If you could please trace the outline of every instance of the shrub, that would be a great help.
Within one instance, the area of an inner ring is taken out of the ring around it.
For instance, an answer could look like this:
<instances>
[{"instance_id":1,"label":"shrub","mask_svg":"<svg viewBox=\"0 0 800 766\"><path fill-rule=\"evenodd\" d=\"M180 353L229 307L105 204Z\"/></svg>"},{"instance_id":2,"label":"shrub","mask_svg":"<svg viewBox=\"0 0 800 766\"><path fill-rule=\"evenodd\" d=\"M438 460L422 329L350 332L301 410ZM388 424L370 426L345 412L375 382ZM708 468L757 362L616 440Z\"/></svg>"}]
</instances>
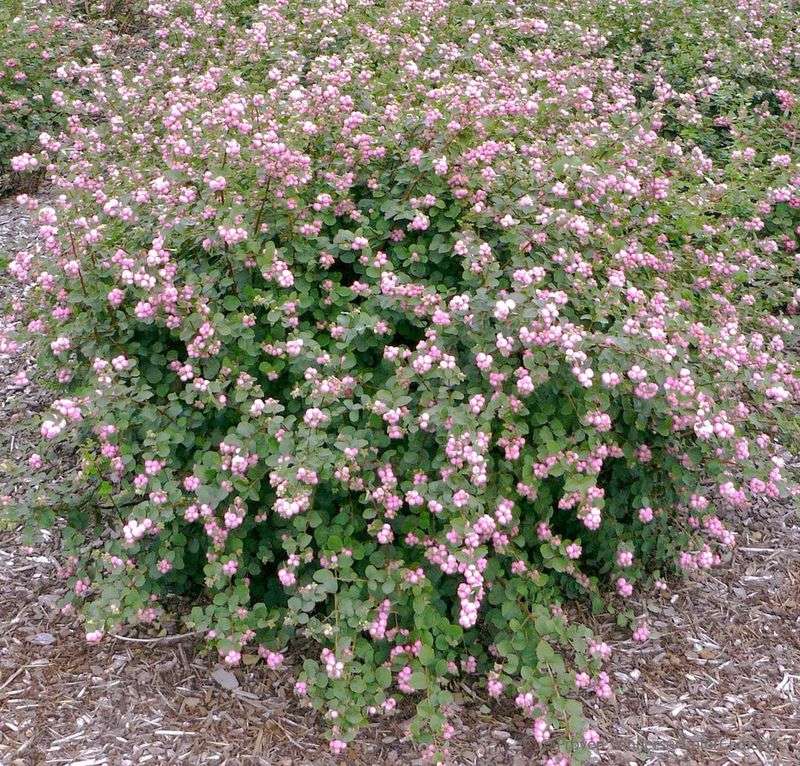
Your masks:
<instances>
[{"instance_id":1,"label":"shrub","mask_svg":"<svg viewBox=\"0 0 800 766\"><path fill-rule=\"evenodd\" d=\"M0 193L13 189L33 190L46 169L42 166L11 165L11 158L36 149L38 136L43 132L54 133L64 128L66 116L61 108L67 101L85 95L80 88L70 92L65 64L74 60L85 62L93 57L92 48L102 55L104 35L101 28L75 15L70 2L37 2L33 0L7 1L0 9L0 29L4 30L0 42Z\"/></svg>"},{"instance_id":2,"label":"shrub","mask_svg":"<svg viewBox=\"0 0 800 766\"><path fill-rule=\"evenodd\" d=\"M91 68L92 102L74 107L64 135L42 137L41 163L53 162L54 200L36 208L42 235L36 252L16 256L10 270L30 292L22 310L57 399L41 425L42 445L27 464L31 494L19 509L33 530L65 520L66 576L92 642L123 625L156 622L175 594L194 600L188 619L232 666L254 650L277 668L292 637L310 639L295 690L327 716L333 752L341 752L368 715L391 711L403 696L418 700L412 732L437 753L449 737L450 681L461 672L476 677L491 698L510 697L531 718L537 743L558 732L579 762L597 736L582 716L581 698L611 696L606 647L566 611L569 598L602 601L656 585L665 571L709 568L734 541L724 516L758 498L775 498L788 489L784 450L798 432L790 408L800 394L796 362L788 351L796 327L800 169L791 152L796 133L798 36L787 4L774 3L735 15L733 3L561 3L528 11L517 5L395 1L352 4L323 1L235 4L236 24L221 3L150 3L155 45L145 61ZM53 454L73 449L78 469L64 478ZM620 619L646 641L647 622L623 610Z\"/></svg>"}]
</instances>

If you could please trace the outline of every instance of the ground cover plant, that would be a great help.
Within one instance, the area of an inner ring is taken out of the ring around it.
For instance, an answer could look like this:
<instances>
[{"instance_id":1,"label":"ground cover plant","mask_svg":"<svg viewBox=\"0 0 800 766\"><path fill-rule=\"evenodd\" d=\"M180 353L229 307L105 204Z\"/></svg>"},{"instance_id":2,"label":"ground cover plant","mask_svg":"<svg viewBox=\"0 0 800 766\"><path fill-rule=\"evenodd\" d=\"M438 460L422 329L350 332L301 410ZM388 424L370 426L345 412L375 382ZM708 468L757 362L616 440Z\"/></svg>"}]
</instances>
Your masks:
<instances>
[{"instance_id":1,"label":"ground cover plant","mask_svg":"<svg viewBox=\"0 0 800 766\"><path fill-rule=\"evenodd\" d=\"M66 85L69 79L63 64L76 59L85 63L90 58L101 60L106 56L110 27L99 22L101 17L97 14L78 13L76 4L63 0L24 3L20 0L7 0L0 9L0 28L2 35L0 42L0 169L0 193L33 189L44 174L45 166L31 165L20 166L10 160L38 146L38 136L43 132L58 132L64 128L67 114L62 108L69 97L79 98L85 95L82 88L73 89Z\"/></svg>"},{"instance_id":2,"label":"ground cover plant","mask_svg":"<svg viewBox=\"0 0 800 766\"><path fill-rule=\"evenodd\" d=\"M61 62L63 124L10 161L17 173L48 167L53 203L24 198L41 226L38 246L13 258L8 268L27 293L9 309L26 320L25 337L3 337L4 352L31 338L40 354L37 369L54 390L52 409L39 425L41 444L22 467L31 491L15 510L32 530L64 524L65 577L91 643L128 625L147 625L189 600L188 625L203 633L229 666L257 653L274 670L293 640L305 657L295 687L328 721L331 751L340 754L370 716L389 715L407 698L417 705L411 729L433 760L445 759L453 681L465 676L489 698L508 699L530 718L530 731L548 764L580 763L599 736L584 716L581 700L611 698L607 647L570 616L570 599L615 606L638 642L649 638L647 621L623 609L634 589L659 589L667 571L712 568L735 542L725 511L793 491L786 452L799 435L792 408L800 396L795 344L799 303L800 168L797 157L800 38L792 2L471 3L419 0L228 3L151 2L143 12L151 51L135 61L104 55ZM74 451L75 474L61 476L51 455Z\"/></svg>"}]
</instances>

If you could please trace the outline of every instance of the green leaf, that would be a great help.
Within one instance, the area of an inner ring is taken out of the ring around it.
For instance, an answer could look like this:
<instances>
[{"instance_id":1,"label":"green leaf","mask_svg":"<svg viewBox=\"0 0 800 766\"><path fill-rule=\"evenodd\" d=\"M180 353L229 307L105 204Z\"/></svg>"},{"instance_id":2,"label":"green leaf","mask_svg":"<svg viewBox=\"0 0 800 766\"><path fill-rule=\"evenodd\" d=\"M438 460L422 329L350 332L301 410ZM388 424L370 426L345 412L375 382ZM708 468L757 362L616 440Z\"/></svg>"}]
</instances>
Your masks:
<instances>
[{"instance_id":1,"label":"green leaf","mask_svg":"<svg viewBox=\"0 0 800 766\"><path fill-rule=\"evenodd\" d=\"M384 667L379 667L375 672L375 677L378 684L383 688L388 688L392 683L392 676L391 672L388 668Z\"/></svg>"},{"instance_id":2,"label":"green leaf","mask_svg":"<svg viewBox=\"0 0 800 766\"><path fill-rule=\"evenodd\" d=\"M362 694L366 691L367 687L366 683L362 677L356 676L350 683L350 688L354 693L358 694Z\"/></svg>"},{"instance_id":3,"label":"green leaf","mask_svg":"<svg viewBox=\"0 0 800 766\"><path fill-rule=\"evenodd\" d=\"M428 645L423 645L419 651L418 658L422 665L427 667L433 664L436 660L436 656L433 648Z\"/></svg>"},{"instance_id":4,"label":"green leaf","mask_svg":"<svg viewBox=\"0 0 800 766\"><path fill-rule=\"evenodd\" d=\"M536 651L537 658L542 662L549 663L553 661L555 657L555 653L549 643L542 638L537 644Z\"/></svg>"}]
</instances>

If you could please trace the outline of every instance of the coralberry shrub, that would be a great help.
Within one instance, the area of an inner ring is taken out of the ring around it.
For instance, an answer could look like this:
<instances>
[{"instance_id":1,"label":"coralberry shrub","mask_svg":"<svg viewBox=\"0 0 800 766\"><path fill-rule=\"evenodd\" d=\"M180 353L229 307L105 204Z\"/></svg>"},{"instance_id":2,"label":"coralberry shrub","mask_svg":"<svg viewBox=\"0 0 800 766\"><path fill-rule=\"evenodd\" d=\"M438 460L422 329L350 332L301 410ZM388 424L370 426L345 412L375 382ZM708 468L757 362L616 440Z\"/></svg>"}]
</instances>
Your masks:
<instances>
[{"instance_id":1,"label":"coralberry shrub","mask_svg":"<svg viewBox=\"0 0 800 766\"><path fill-rule=\"evenodd\" d=\"M54 133L65 127L67 101L86 95L85 89L78 87L65 66L70 61L77 60L84 64L93 59L102 59L105 55L108 35L102 24L91 23L71 12L75 4L66 0L6 0L0 8L0 150L0 192L34 187L45 171L46 159L36 156L38 136L43 132Z\"/></svg>"},{"instance_id":2,"label":"coralberry shrub","mask_svg":"<svg viewBox=\"0 0 800 766\"><path fill-rule=\"evenodd\" d=\"M603 663L609 650L568 614L567 599L626 599L673 568L707 569L735 542L725 517L755 500L789 492L785 449L798 434L791 410L800 396L796 359L788 349L796 339L800 173L796 155L799 38L789 3L564 2L527 5L420 0L223 3L151 2L152 51L139 61L67 65L69 76L91 80L91 99L73 100L64 132L41 137L33 158L52 167L53 194L46 205L23 198L39 218L40 244L12 260L11 271L28 292L15 307L40 352L38 369L56 391L27 470L32 490L20 509L33 529L66 520L67 576L91 643L127 624L157 622L176 594L194 600L189 620L232 666L256 651L274 669L295 636L306 653L294 688L326 716L334 753L341 753L368 716L390 712L406 696L418 702L412 732L436 754L450 736L451 682L465 673L492 698L510 698L528 716L539 745L555 734L579 762L598 736L583 717L581 700L613 694ZM74 475L61 476L54 455L68 449L77 457ZM647 621L627 615L635 640L647 640Z\"/></svg>"}]
</instances>

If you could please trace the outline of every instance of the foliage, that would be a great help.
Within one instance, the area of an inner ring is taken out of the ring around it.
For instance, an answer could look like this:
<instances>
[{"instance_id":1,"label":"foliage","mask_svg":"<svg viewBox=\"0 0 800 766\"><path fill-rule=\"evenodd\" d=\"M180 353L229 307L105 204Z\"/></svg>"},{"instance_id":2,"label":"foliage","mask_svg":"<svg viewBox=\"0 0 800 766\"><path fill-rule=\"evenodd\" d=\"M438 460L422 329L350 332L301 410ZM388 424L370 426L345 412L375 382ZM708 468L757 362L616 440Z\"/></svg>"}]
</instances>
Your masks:
<instances>
[{"instance_id":1,"label":"foliage","mask_svg":"<svg viewBox=\"0 0 800 766\"><path fill-rule=\"evenodd\" d=\"M195 600L190 618L231 666L254 648L274 668L295 636L312 640L295 688L327 717L333 752L341 752L369 715L389 714L404 696L418 702L412 732L436 754L446 748L453 679L473 675L493 698L510 696L531 719L537 743L553 738L579 763L598 736L583 717L581 698L609 698L608 649L566 612L568 599L628 598L635 588L659 587L663 570L709 568L734 541L723 520L734 509L790 491L784 451L799 434L791 408L800 395L796 361L787 350L796 339L800 170L796 158L799 37L788 2L560 2L538 6L435 0L193 3L166 1L148 5L153 47L145 60L69 64L70 78L91 85L91 98L66 98L67 122L16 163L51 165L56 199L36 208L42 236L36 250L13 259L10 272L29 288L27 329L57 396L41 427L42 444L25 468L32 491L18 509L33 530L66 520L64 540L72 557L64 569L92 642L122 625L156 621L176 593ZM59 477L54 450L75 450L79 470ZM636 640L647 640L647 621L623 614Z\"/></svg>"},{"instance_id":2,"label":"foliage","mask_svg":"<svg viewBox=\"0 0 800 766\"><path fill-rule=\"evenodd\" d=\"M69 94L69 79L66 67L73 59L85 61L92 57L92 47L102 55L103 31L72 14L71 4L66 2L38 2L15 0L0 7L0 80L0 191L34 185L44 171L44 167L36 167L37 173L29 172L23 177L9 165L10 159L35 147L40 132L55 132L64 128L66 115L61 108L69 96L77 96L77 92Z\"/></svg>"}]
</instances>

